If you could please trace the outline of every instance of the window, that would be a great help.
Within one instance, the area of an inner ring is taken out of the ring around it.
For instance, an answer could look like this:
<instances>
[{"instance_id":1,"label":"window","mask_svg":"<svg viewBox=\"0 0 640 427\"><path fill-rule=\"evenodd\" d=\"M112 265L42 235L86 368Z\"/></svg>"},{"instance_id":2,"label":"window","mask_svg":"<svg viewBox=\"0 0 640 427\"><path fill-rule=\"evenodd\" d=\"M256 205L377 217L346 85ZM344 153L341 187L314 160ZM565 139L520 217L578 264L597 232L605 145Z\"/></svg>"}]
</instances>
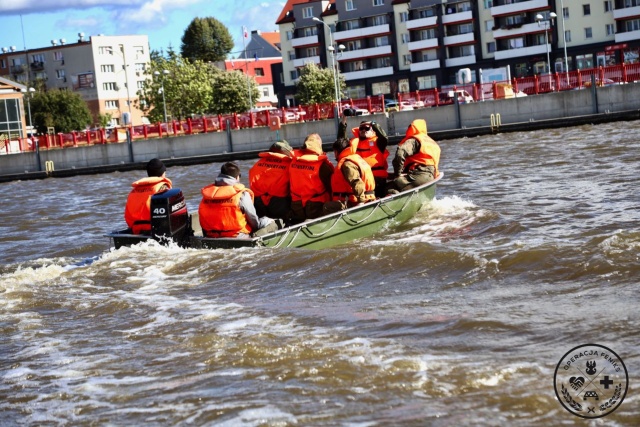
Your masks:
<instances>
[{"instance_id":1,"label":"window","mask_svg":"<svg viewBox=\"0 0 640 427\"><path fill-rule=\"evenodd\" d=\"M255 76L264 76L264 69L262 68L255 68Z\"/></svg>"},{"instance_id":2,"label":"window","mask_svg":"<svg viewBox=\"0 0 640 427\"><path fill-rule=\"evenodd\" d=\"M265 97L269 97L270 95L269 91L269 87L263 87L262 92L262 96Z\"/></svg>"},{"instance_id":3,"label":"window","mask_svg":"<svg viewBox=\"0 0 640 427\"><path fill-rule=\"evenodd\" d=\"M495 20L486 20L485 23L485 32L488 32L493 31L493 27L495 26L494 21Z\"/></svg>"},{"instance_id":4,"label":"window","mask_svg":"<svg viewBox=\"0 0 640 427\"><path fill-rule=\"evenodd\" d=\"M299 78L299 74L297 69L290 72L290 78L293 80L297 80Z\"/></svg>"},{"instance_id":5,"label":"window","mask_svg":"<svg viewBox=\"0 0 640 427\"><path fill-rule=\"evenodd\" d=\"M389 45L388 36L383 36L381 37L377 37L374 39L375 47L387 46Z\"/></svg>"},{"instance_id":6,"label":"window","mask_svg":"<svg viewBox=\"0 0 640 427\"><path fill-rule=\"evenodd\" d=\"M354 0L346 0L345 3L345 7L346 11L350 11L355 10Z\"/></svg>"},{"instance_id":7,"label":"window","mask_svg":"<svg viewBox=\"0 0 640 427\"><path fill-rule=\"evenodd\" d=\"M288 57L290 61L295 60L296 58L295 51L288 51Z\"/></svg>"},{"instance_id":8,"label":"window","mask_svg":"<svg viewBox=\"0 0 640 427\"><path fill-rule=\"evenodd\" d=\"M146 86L146 81L142 80L138 81L137 82L137 89L144 89Z\"/></svg>"},{"instance_id":9,"label":"window","mask_svg":"<svg viewBox=\"0 0 640 427\"><path fill-rule=\"evenodd\" d=\"M358 39L358 40L347 41L345 46L347 51L352 51L361 49L362 43L361 45L361 40Z\"/></svg>"},{"instance_id":10,"label":"window","mask_svg":"<svg viewBox=\"0 0 640 427\"><path fill-rule=\"evenodd\" d=\"M116 91L117 89L117 84L114 82L107 82L103 83L103 90L108 91Z\"/></svg>"},{"instance_id":11,"label":"window","mask_svg":"<svg viewBox=\"0 0 640 427\"><path fill-rule=\"evenodd\" d=\"M419 18L426 18L430 17L435 16L435 11L433 8L429 8L427 9L423 9L418 11Z\"/></svg>"},{"instance_id":12,"label":"window","mask_svg":"<svg viewBox=\"0 0 640 427\"><path fill-rule=\"evenodd\" d=\"M0 59L0 68L7 68L6 60L4 59Z\"/></svg>"},{"instance_id":13,"label":"window","mask_svg":"<svg viewBox=\"0 0 640 427\"><path fill-rule=\"evenodd\" d=\"M56 75L58 79L64 79L65 77L65 70L63 69L60 69L56 70Z\"/></svg>"},{"instance_id":14,"label":"window","mask_svg":"<svg viewBox=\"0 0 640 427\"><path fill-rule=\"evenodd\" d=\"M100 46L98 50L99 54L102 55L113 55L113 50L112 46Z\"/></svg>"},{"instance_id":15,"label":"window","mask_svg":"<svg viewBox=\"0 0 640 427\"><path fill-rule=\"evenodd\" d=\"M488 54L489 53L492 53L496 51L496 43L494 42L488 42L486 45Z\"/></svg>"},{"instance_id":16,"label":"window","mask_svg":"<svg viewBox=\"0 0 640 427\"><path fill-rule=\"evenodd\" d=\"M311 7L306 7L302 9L303 18L307 18L308 19L313 17L313 8Z\"/></svg>"},{"instance_id":17,"label":"window","mask_svg":"<svg viewBox=\"0 0 640 427\"><path fill-rule=\"evenodd\" d=\"M590 27L588 27L584 29L585 31L585 38L588 39L592 38L592 28Z\"/></svg>"},{"instance_id":18,"label":"window","mask_svg":"<svg viewBox=\"0 0 640 427\"><path fill-rule=\"evenodd\" d=\"M640 22L639 18L634 20L627 21L623 24L625 24L625 28L626 32L636 31L640 30Z\"/></svg>"},{"instance_id":19,"label":"window","mask_svg":"<svg viewBox=\"0 0 640 427\"><path fill-rule=\"evenodd\" d=\"M401 11L399 15L400 17L400 22L405 22L409 20L409 13L406 11L402 12Z\"/></svg>"},{"instance_id":20,"label":"window","mask_svg":"<svg viewBox=\"0 0 640 427\"><path fill-rule=\"evenodd\" d=\"M108 109L117 109L119 108L119 104L118 100L109 100L105 101L105 108Z\"/></svg>"},{"instance_id":21,"label":"window","mask_svg":"<svg viewBox=\"0 0 640 427\"><path fill-rule=\"evenodd\" d=\"M387 81L384 82L372 83L371 88L372 91L372 95L388 94L391 92L390 87L390 83Z\"/></svg>"},{"instance_id":22,"label":"window","mask_svg":"<svg viewBox=\"0 0 640 427\"><path fill-rule=\"evenodd\" d=\"M374 26L375 25L383 25L387 24L387 15L377 15L379 16L374 16L372 20Z\"/></svg>"},{"instance_id":23,"label":"window","mask_svg":"<svg viewBox=\"0 0 640 427\"><path fill-rule=\"evenodd\" d=\"M402 44L406 44L410 42L410 35L407 33L403 33L401 36Z\"/></svg>"},{"instance_id":24,"label":"window","mask_svg":"<svg viewBox=\"0 0 640 427\"><path fill-rule=\"evenodd\" d=\"M45 61L45 59L44 54L36 54L32 55L32 62L40 63L44 63Z\"/></svg>"},{"instance_id":25,"label":"window","mask_svg":"<svg viewBox=\"0 0 640 427\"><path fill-rule=\"evenodd\" d=\"M101 71L105 73L111 73L115 72L115 66L112 64L103 64L105 65L101 65Z\"/></svg>"},{"instance_id":26,"label":"window","mask_svg":"<svg viewBox=\"0 0 640 427\"><path fill-rule=\"evenodd\" d=\"M384 6L384 0L373 0L373 4L374 8L376 6Z\"/></svg>"},{"instance_id":27,"label":"window","mask_svg":"<svg viewBox=\"0 0 640 427\"><path fill-rule=\"evenodd\" d=\"M410 65L412 62L411 58L411 54L405 54L404 56L403 54L403 59L404 65Z\"/></svg>"},{"instance_id":28,"label":"window","mask_svg":"<svg viewBox=\"0 0 640 427\"><path fill-rule=\"evenodd\" d=\"M614 35L615 33L614 24L606 24L606 35L609 36Z\"/></svg>"},{"instance_id":29,"label":"window","mask_svg":"<svg viewBox=\"0 0 640 427\"><path fill-rule=\"evenodd\" d=\"M436 38L435 29L433 28L429 29L419 31L420 37L419 41L420 40L426 40Z\"/></svg>"},{"instance_id":30,"label":"window","mask_svg":"<svg viewBox=\"0 0 640 427\"><path fill-rule=\"evenodd\" d=\"M590 4L584 4L583 7L583 12L584 16L589 16L591 14L590 9Z\"/></svg>"},{"instance_id":31,"label":"window","mask_svg":"<svg viewBox=\"0 0 640 427\"><path fill-rule=\"evenodd\" d=\"M286 34L286 40L290 40L293 39L294 35L293 31L291 30L287 30L285 34Z\"/></svg>"},{"instance_id":32,"label":"window","mask_svg":"<svg viewBox=\"0 0 640 427\"><path fill-rule=\"evenodd\" d=\"M314 27L306 27L303 29L303 33L305 37L307 37L317 35L317 27L313 26Z\"/></svg>"},{"instance_id":33,"label":"window","mask_svg":"<svg viewBox=\"0 0 640 427\"><path fill-rule=\"evenodd\" d=\"M431 75L429 76L421 76L417 78L418 88L419 90L436 88L437 86L437 80L435 75Z\"/></svg>"},{"instance_id":34,"label":"window","mask_svg":"<svg viewBox=\"0 0 640 427\"><path fill-rule=\"evenodd\" d=\"M567 43L571 42L571 32L570 30L566 30L565 33L565 42Z\"/></svg>"},{"instance_id":35,"label":"window","mask_svg":"<svg viewBox=\"0 0 640 427\"><path fill-rule=\"evenodd\" d=\"M604 12L611 12L613 9L612 0L605 0L604 3Z\"/></svg>"},{"instance_id":36,"label":"window","mask_svg":"<svg viewBox=\"0 0 640 427\"><path fill-rule=\"evenodd\" d=\"M141 46L134 46L134 50L136 58L137 59L142 59L144 56L144 48Z\"/></svg>"},{"instance_id":37,"label":"window","mask_svg":"<svg viewBox=\"0 0 640 427\"><path fill-rule=\"evenodd\" d=\"M570 18L569 17L569 9L570 8L567 7L563 8L563 17L566 19Z\"/></svg>"},{"instance_id":38,"label":"window","mask_svg":"<svg viewBox=\"0 0 640 427\"><path fill-rule=\"evenodd\" d=\"M593 54L588 54L584 55L577 55L576 58L576 68L579 69L586 69L593 68Z\"/></svg>"},{"instance_id":39,"label":"window","mask_svg":"<svg viewBox=\"0 0 640 427\"><path fill-rule=\"evenodd\" d=\"M359 18L354 20L345 21L341 24L343 24L343 30L351 30L360 28L360 22Z\"/></svg>"},{"instance_id":40,"label":"window","mask_svg":"<svg viewBox=\"0 0 640 427\"><path fill-rule=\"evenodd\" d=\"M524 43L523 38L515 38L509 40L509 49L515 49L522 48L524 47Z\"/></svg>"}]
</instances>

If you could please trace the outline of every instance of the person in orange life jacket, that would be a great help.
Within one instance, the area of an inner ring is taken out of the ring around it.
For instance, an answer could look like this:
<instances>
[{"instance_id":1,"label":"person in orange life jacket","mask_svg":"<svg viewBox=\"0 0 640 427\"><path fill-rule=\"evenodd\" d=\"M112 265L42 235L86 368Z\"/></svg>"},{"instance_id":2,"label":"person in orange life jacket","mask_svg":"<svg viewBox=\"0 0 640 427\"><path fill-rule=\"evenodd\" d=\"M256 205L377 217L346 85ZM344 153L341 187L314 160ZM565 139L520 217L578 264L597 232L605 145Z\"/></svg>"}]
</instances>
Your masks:
<instances>
[{"instance_id":1,"label":"person in orange life jacket","mask_svg":"<svg viewBox=\"0 0 640 427\"><path fill-rule=\"evenodd\" d=\"M279 218L288 223L290 217L291 201L289 182L289 170L292 159L292 147L284 140L273 143L267 152L258 153L260 159L249 169L249 185L254 194L254 205L258 216L266 216L272 218Z\"/></svg>"},{"instance_id":2,"label":"person in orange life jacket","mask_svg":"<svg viewBox=\"0 0 640 427\"><path fill-rule=\"evenodd\" d=\"M240 174L239 166L233 162L228 162L222 165L220 173L214 183L202 188L201 192L203 197L199 205L199 219L204 237L237 237L244 238L266 234L278 230L278 225L273 219L266 217L257 217L253 201L254 196L252 191L239 182Z\"/></svg>"},{"instance_id":3,"label":"person in orange life jacket","mask_svg":"<svg viewBox=\"0 0 640 427\"><path fill-rule=\"evenodd\" d=\"M429 182L437 177L441 150L439 146L432 138L427 135L427 125L425 119L417 119L412 122L407 129L405 137L400 141L394 158L392 162L394 171L394 178L392 182L391 180L389 193L395 193L407 190Z\"/></svg>"},{"instance_id":4,"label":"person in orange life jacket","mask_svg":"<svg viewBox=\"0 0 640 427\"><path fill-rule=\"evenodd\" d=\"M132 189L128 197L124 214L126 223L131 230L133 234L146 234L151 232L151 216L150 212L151 196L157 193L163 192L172 188L172 182L165 176L166 172L166 168L162 161L154 157L147 163L146 168L148 177L144 178L132 183Z\"/></svg>"},{"instance_id":5,"label":"person in orange life jacket","mask_svg":"<svg viewBox=\"0 0 640 427\"><path fill-rule=\"evenodd\" d=\"M376 121L362 121L357 129L353 127L352 131L355 137L351 139L351 145L354 151L361 155L371 166L376 182L376 197L384 197L386 194L386 188L388 176L388 160L389 152L387 148L388 142L388 136L382 127ZM343 114L339 125L337 138L346 137L347 121Z\"/></svg>"},{"instance_id":6,"label":"person in orange life jacket","mask_svg":"<svg viewBox=\"0 0 640 427\"><path fill-rule=\"evenodd\" d=\"M334 154L338 163L332 176L332 200L324 204L324 213L327 214L350 207L356 206L376 199L375 192L375 179L370 165L357 153L353 153L350 141L346 138L338 138L333 145Z\"/></svg>"},{"instance_id":7,"label":"person in orange life jacket","mask_svg":"<svg viewBox=\"0 0 640 427\"><path fill-rule=\"evenodd\" d=\"M292 223L297 223L322 216L324 203L330 200L331 194L331 178L335 167L328 159L322 148L322 138L316 133L307 136L301 149L294 150L293 157L290 167L290 180Z\"/></svg>"}]
</instances>

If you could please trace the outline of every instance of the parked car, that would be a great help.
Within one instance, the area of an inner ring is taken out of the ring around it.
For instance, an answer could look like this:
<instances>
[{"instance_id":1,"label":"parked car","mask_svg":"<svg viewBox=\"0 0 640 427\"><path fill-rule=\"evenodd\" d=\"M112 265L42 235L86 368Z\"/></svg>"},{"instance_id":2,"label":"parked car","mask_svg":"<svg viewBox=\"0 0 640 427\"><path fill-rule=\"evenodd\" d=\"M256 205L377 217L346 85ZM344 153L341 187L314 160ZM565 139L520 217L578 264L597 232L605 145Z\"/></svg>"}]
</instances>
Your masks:
<instances>
[{"instance_id":1,"label":"parked car","mask_svg":"<svg viewBox=\"0 0 640 427\"><path fill-rule=\"evenodd\" d=\"M413 110L414 108L410 102L406 101L397 102L393 101L393 102L386 103L386 110L387 112L391 112L404 111Z\"/></svg>"}]
</instances>

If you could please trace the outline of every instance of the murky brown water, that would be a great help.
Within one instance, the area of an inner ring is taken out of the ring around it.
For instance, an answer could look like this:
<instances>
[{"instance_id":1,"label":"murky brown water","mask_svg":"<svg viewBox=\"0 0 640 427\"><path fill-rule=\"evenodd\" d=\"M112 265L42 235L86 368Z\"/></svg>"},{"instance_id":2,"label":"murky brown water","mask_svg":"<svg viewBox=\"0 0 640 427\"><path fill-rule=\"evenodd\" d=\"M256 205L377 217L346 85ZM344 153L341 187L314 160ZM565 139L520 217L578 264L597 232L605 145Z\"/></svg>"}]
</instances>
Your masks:
<instances>
[{"instance_id":1,"label":"murky brown water","mask_svg":"<svg viewBox=\"0 0 640 427\"><path fill-rule=\"evenodd\" d=\"M123 208L130 183L141 175L137 172L0 184L5 201L0 217L0 425L127 425L305 426L470 425L639 425L640 323L640 197L637 184L640 173L640 122L630 122L442 141L444 178L435 200L410 223L386 235L327 250L187 250L148 245L113 251L103 233L123 226ZM624 402L613 414L595 421L584 421L562 408L554 392L553 377L557 362L572 347L592 342L612 348L625 362L631 383ZM199 189L215 178L220 164L170 168L167 173L186 195L191 212L197 209ZM245 170L254 162L242 161Z\"/></svg>"}]
</instances>

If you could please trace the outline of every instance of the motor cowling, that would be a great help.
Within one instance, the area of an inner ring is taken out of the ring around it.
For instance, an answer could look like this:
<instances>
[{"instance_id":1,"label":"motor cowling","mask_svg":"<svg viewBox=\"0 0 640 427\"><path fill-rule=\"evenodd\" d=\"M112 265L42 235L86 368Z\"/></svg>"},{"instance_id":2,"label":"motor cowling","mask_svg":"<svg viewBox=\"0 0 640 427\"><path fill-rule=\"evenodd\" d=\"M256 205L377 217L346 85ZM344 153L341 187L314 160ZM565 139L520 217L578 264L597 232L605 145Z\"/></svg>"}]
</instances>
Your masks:
<instances>
[{"instance_id":1,"label":"motor cowling","mask_svg":"<svg viewBox=\"0 0 640 427\"><path fill-rule=\"evenodd\" d=\"M193 234L191 224L191 219L188 213L187 206L182 191L177 188L173 188L164 192L155 194L151 198L150 208L151 218L151 233L153 238L161 242L171 239L180 245L184 245L191 234Z\"/></svg>"}]
</instances>

